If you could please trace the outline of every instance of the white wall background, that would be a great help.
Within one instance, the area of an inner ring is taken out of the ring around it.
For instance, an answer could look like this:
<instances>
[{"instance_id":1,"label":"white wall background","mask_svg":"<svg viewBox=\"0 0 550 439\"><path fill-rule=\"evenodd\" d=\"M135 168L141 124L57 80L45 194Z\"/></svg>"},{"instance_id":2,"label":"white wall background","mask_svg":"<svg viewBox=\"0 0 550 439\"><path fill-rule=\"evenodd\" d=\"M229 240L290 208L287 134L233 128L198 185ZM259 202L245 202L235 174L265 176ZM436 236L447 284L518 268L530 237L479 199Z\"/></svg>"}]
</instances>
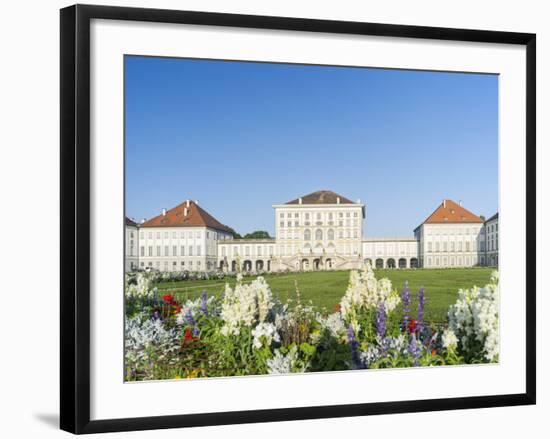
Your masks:
<instances>
[{"instance_id":1,"label":"white wall background","mask_svg":"<svg viewBox=\"0 0 550 439\"><path fill-rule=\"evenodd\" d=\"M10 2L3 5L1 19L0 118L2 122L0 132L0 261L2 306L0 312L0 371L1 435L7 437L58 437L66 434L57 430L58 414L58 290L59 152L58 83L59 67L59 9L72 3L57 0L43 1L30 0L25 2ZM546 78L550 77L550 12L543 1L527 0L520 2L465 0L451 2L392 0L381 2L268 0L261 2L250 0L220 0L94 1L89 3L271 15L513 31L537 33L538 79L538 270L540 275L550 259L541 249L550 243L548 231L541 227L550 211L543 201L550 198L550 177L542 172L550 167L550 152L541 147L548 143L550 128L542 122L550 119L550 90ZM324 438L346 434L358 437L381 436L387 438L422 435L452 438L477 437L541 437L548 427L545 417L550 408L550 381L541 373L548 364L548 320L545 316L545 285L539 274L538 287L538 395L538 406L294 422L118 434L118 436L167 438L193 435L194 438L216 438L220 436L247 438L297 437L301 435Z\"/></svg>"}]
</instances>

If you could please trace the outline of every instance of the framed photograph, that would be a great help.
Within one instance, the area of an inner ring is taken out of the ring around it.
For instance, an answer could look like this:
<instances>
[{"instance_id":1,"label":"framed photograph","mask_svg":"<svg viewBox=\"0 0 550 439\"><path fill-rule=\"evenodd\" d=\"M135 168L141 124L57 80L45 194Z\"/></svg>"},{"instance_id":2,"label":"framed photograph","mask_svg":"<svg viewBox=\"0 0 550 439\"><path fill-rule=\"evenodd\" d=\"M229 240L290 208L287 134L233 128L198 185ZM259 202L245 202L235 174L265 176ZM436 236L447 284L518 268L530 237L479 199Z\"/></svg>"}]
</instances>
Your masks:
<instances>
[{"instance_id":1,"label":"framed photograph","mask_svg":"<svg viewBox=\"0 0 550 439\"><path fill-rule=\"evenodd\" d=\"M87 433L535 404L535 34L165 10L76 5L61 10L61 428L74 433Z\"/></svg>"}]
</instances>

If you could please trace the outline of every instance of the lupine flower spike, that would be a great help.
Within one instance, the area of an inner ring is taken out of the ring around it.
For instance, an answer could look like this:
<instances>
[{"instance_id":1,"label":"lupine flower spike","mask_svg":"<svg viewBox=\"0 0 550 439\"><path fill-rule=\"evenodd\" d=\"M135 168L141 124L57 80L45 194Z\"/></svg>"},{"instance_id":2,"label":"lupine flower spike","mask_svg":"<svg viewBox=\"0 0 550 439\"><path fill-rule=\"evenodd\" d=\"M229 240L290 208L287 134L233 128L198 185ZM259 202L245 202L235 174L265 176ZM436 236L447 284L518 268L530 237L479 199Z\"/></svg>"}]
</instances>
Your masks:
<instances>
[{"instance_id":1,"label":"lupine flower spike","mask_svg":"<svg viewBox=\"0 0 550 439\"><path fill-rule=\"evenodd\" d=\"M410 308L410 291L408 283L408 281L406 281L404 287L402 291L403 315L403 328L406 330L408 327Z\"/></svg>"},{"instance_id":2,"label":"lupine flower spike","mask_svg":"<svg viewBox=\"0 0 550 439\"><path fill-rule=\"evenodd\" d=\"M418 294L418 304L417 325L417 331L419 334L422 332L424 325L424 318L425 296L425 291L423 286L419 291Z\"/></svg>"}]
</instances>

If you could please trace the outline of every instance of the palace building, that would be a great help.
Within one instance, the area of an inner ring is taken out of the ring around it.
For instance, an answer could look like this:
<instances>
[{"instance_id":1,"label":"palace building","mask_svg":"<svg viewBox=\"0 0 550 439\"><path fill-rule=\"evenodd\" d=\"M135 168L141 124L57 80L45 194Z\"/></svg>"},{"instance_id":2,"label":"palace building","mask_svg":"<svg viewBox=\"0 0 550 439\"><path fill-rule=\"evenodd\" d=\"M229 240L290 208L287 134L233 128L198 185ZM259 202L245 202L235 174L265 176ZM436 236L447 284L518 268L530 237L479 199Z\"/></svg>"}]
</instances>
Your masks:
<instances>
[{"instance_id":1,"label":"palace building","mask_svg":"<svg viewBox=\"0 0 550 439\"><path fill-rule=\"evenodd\" d=\"M425 268L450 267L467 267L479 265L485 265L485 242L484 223L483 219L462 207L462 203L456 203L451 200L443 200L442 204L420 225L414 230L415 238L419 244L419 258L421 266Z\"/></svg>"},{"instance_id":2,"label":"palace building","mask_svg":"<svg viewBox=\"0 0 550 439\"><path fill-rule=\"evenodd\" d=\"M139 265L138 254L138 224L129 218L125 218L125 271L132 271L138 269Z\"/></svg>"},{"instance_id":3,"label":"palace building","mask_svg":"<svg viewBox=\"0 0 550 439\"><path fill-rule=\"evenodd\" d=\"M231 229L221 223L200 207L197 201L187 200L179 205L169 210L163 209L161 214L149 220L144 220L139 226L139 268L144 269L148 267L163 271L212 271L216 269L218 250L218 242L222 242L233 238Z\"/></svg>"},{"instance_id":4,"label":"palace building","mask_svg":"<svg viewBox=\"0 0 550 439\"><path fill-rule=\"evenodd\" d=\"M156 269L162 271L275 271L331 270L360 268L366 261L378 268L444 268L498 265L498 213L486 221L451 200L444 200L428 218L414 230L414 236L398 238L363 238L365 207L361 200L353 201L332 191L322 190L273 206L275 217L275 239L234 239L233 231L204 210L196 201L187 200L175 207L139 224L127 218L125 235L126 243L125 267L127 271L138 269Z\"/></svg>"}]
</instances>

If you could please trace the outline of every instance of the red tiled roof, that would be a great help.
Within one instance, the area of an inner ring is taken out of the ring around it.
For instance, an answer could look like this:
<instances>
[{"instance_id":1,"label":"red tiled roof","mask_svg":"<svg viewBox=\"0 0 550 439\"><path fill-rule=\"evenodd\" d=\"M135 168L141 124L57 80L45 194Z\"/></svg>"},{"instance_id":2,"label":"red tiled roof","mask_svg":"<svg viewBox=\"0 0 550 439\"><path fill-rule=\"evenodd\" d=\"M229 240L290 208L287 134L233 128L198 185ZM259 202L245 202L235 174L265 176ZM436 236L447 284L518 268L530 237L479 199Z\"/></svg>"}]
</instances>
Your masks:
<instances>
[{"instance_id":1,"label":"red tiled roof","mask_svg":"<svg viewBox=\"0 0 550 439\"><path fill-rule=\"evenodd\" d=\"M326 190L320 190L301 197L296 199L290 201L284 204L300 204L300 198L301 198L302 202L301 204L337 204L339 197L339 204L355 204L351 200L336 193L332 191Z\"/></svg>"},{"instance_id":2,"label":"red tiled roof","mask_svg":"<svg viewBox=\"0 0 550 439\"><path fill-rule=\"evenodd\" d=\"M165 214L161 214L141 224L141 227L207 227L231 233L230 229L218 221L201 207L193 201L188 200L171 209L167 210Z\"/></svg>"},{"instance_id":3,"label":"red tiled roof","mask_svg":"<svg viewBox=\"0 0 550 439\"><path fill-rule=\"evenodd\" d=\"M483 223L483 220L478 216L469 211L452 200L445 199L438 207L424 222L424 224L428 223Z\"/></svg>"}]
</instances>

